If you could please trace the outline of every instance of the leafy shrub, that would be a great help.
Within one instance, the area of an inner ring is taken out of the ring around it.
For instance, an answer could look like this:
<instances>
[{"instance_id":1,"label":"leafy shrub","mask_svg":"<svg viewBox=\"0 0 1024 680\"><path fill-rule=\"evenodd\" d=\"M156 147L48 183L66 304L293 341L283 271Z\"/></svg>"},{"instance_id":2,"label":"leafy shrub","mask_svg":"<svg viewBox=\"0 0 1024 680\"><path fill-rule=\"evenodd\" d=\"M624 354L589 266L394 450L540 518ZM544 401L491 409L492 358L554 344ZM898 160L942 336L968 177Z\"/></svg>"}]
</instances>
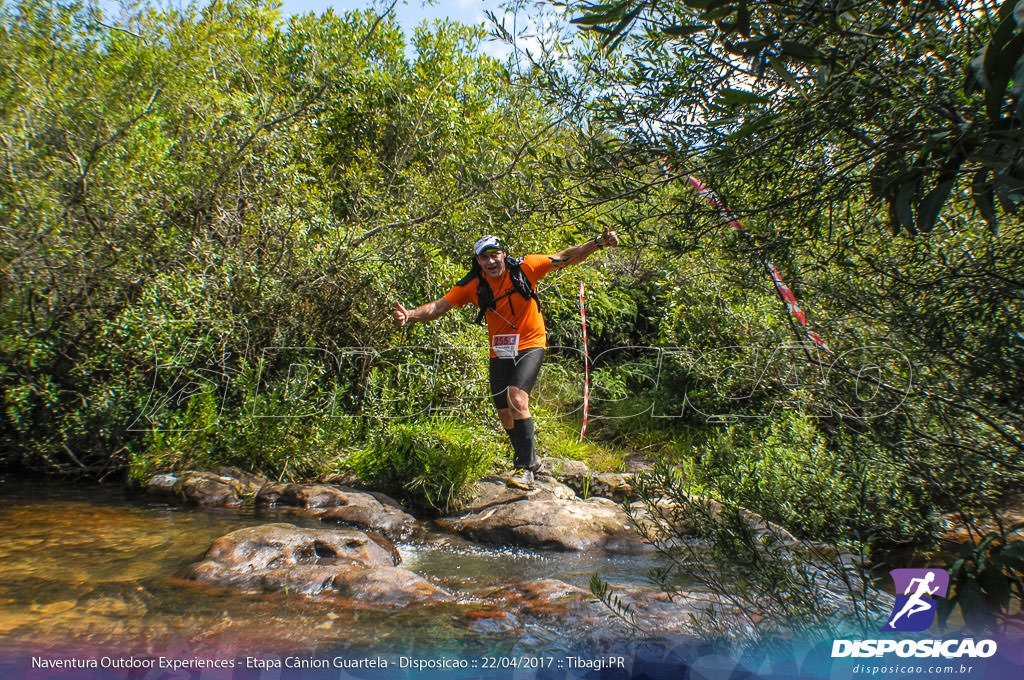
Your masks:
<instances>
[{"instance_id":1,"label":"leafy shrub","mask_svg":"<svg viewBox=\"0 0 1024 680\"><path fill-rule=\"evenodd\" d=\"M959 607L966 626L975 631L1009 633L1019 628L1024 609L1024 539L1024 522L1009 526L1000 526L998 530L990 532L977 542L970 540L960 544L959 553L949 566L951 581L951 595L939 601L938 614L940 625L944 625L955 609Z\"/></svg>"},{"instance_id":2,"label":"leafy shrub","mask_svg":"<svg viewBox=\"0 0 1024 680\"><path fill-rule=\"evenodd\" d=\"M814 420L797 411L776 412L772 419L744 429L733 425L714 438L696 471L699 478L713 488L719 497L732 501L807 537L829 540L851 535L899 542L928 535L928 503L922 503L919 490L908 479L905 470L866 436L846 433L828 438Z\"/></svg>"},{"instance_id":3,"label":"leafy shrub","mask_svg":"<svg viewBox=\"0 0 1024 680\"><path fill-rule=\"evenodd\" d=\"M355 452L348 458L347 465L369 484L401 498L413 508L444 513L455 510L472 483L488 471L498 451L505 451L477 428L469 428L449 419L432 419L406 423L386 422L382 428L371 435L369 446Z\"/></svg>"},{"instance_id":4,"label":"leafy shrub","mask_svg":"<svg viewBox=\"0 0 1024 680\"><path fill-rule=\"evenodd\" d=\"M716 604L693 619L694 630L703 638L736 645L767 644L800 636L816 641L848 635L863 635L879 629L889 602L869 575L864 546L843 541L828 543L794 540L775 525L760 523L736 503L708 500L704 489L673 467L661 464L638 478L636 489L643 505L638 526L645 539L657 547L665 561L651 575L670 596L687 597L695 581L712 594ZM595 594L608 604L616 603L592 585Z\"/></svg>"}]
</instances>

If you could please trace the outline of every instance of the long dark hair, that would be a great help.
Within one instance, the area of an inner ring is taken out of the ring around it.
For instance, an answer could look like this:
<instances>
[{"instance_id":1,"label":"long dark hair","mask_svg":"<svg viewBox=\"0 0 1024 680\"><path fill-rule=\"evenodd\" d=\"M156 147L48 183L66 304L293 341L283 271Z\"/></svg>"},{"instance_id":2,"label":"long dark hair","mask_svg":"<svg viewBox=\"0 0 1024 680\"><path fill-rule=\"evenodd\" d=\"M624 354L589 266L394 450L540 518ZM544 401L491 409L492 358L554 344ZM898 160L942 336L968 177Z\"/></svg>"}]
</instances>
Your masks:
<instances>
[{"instance_id":1,"label":"long dark hair","mask_svg":"<svg viewBox=\"0 0 1024 680\"><path fill-rule=\"evenodd\" d=\"M456 285L463 286L467 284L482 274L482 268L474 256L470 269L467 274L458 281L457 281Z\"/></svg>"}]
</instances>

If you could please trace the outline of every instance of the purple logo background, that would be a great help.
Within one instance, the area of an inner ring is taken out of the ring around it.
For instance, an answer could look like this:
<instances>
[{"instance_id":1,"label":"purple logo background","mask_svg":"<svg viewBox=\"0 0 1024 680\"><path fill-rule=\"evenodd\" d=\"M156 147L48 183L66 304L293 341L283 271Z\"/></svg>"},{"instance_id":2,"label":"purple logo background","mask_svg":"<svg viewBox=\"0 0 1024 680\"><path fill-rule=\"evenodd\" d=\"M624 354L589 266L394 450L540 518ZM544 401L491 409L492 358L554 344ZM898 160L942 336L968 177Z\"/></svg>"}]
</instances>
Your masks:
<instances>
[{"instance_id":1,"label":"purple logo background","mask_svg":"<svg viewBox=\"0 0 1024 680\"><path fill-rule=\"evenodd\" d=\"M883 631L897 631L910 632L927 630L933 623L937 604L936 598L943 598L947 596L949 584L949 573L941 569L894 569L889 572L894 582L896 595L893 609Z\"/></svg>"}]
</instances>

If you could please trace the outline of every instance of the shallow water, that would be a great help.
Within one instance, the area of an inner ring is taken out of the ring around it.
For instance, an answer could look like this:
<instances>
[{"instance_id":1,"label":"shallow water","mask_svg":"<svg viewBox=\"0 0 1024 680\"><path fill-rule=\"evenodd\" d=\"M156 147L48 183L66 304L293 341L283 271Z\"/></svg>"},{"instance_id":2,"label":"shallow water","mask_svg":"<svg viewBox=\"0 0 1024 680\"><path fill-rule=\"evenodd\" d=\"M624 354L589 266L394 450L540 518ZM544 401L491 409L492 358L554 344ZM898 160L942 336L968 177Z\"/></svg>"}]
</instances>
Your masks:
<instances>
[{"instance_id":1,"label":"shallow water","mask_svg":"<svg viewBox=\"0 0 1024 680\"><path fill-rule=\"evenodd\" d=\"M280 521L320 528L331 525L276 510L183 508L143 499L127 499L121 487L0 480L0 565L0 641L7 650L67 652L74 649L112 648L142 654L190 653L237 654L373 648L382 653L392 650L464 653L493 653L533 646L538 649L569 648L584 631L575 631L564 621L521 621L517 626L502 626L495 603L477 599L477 593L490 587L549 577L586 589L593 573L624 588L642 584L653 562L651 557L624 557L482 547L447 534L425 529L398 546L405 566L460 596L456 603L394 610L371 609L339 598L241 592L190 583L179 578L183 569L203 556L213 539L241 527Z\"/></svg>"}]
</instances>

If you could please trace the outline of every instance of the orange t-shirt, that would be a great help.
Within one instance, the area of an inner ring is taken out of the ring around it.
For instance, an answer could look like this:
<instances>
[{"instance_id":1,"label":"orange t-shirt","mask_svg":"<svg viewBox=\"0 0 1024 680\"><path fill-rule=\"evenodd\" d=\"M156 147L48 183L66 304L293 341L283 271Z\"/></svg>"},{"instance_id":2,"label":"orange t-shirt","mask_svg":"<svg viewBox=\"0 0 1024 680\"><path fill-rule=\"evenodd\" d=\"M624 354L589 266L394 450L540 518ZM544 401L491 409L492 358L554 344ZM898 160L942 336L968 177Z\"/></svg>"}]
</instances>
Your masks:
<instances>
[{"instance_id":1,"label":"orange t-shirt","mask_svg":"<svg viewBox=\"0 0 1024 680\"><path fill-rule=\"evenodd\" d=\"M496 300L496 309L486 311L491 358L496 357L494 346L496 336L518 336L518 350L539 347L546 348L546 328L536 300L527 300L514 289L507 269L501 278L494 279L484 274ZM546 255L531 254L524 257L521 266L522 270L535 290L539 280L551 270L552 264L550 257ZM477 283L475 279L462 286L455 285L443 298L456 307L471 303L478 304Z\"/></svg>"}]
</instances>

